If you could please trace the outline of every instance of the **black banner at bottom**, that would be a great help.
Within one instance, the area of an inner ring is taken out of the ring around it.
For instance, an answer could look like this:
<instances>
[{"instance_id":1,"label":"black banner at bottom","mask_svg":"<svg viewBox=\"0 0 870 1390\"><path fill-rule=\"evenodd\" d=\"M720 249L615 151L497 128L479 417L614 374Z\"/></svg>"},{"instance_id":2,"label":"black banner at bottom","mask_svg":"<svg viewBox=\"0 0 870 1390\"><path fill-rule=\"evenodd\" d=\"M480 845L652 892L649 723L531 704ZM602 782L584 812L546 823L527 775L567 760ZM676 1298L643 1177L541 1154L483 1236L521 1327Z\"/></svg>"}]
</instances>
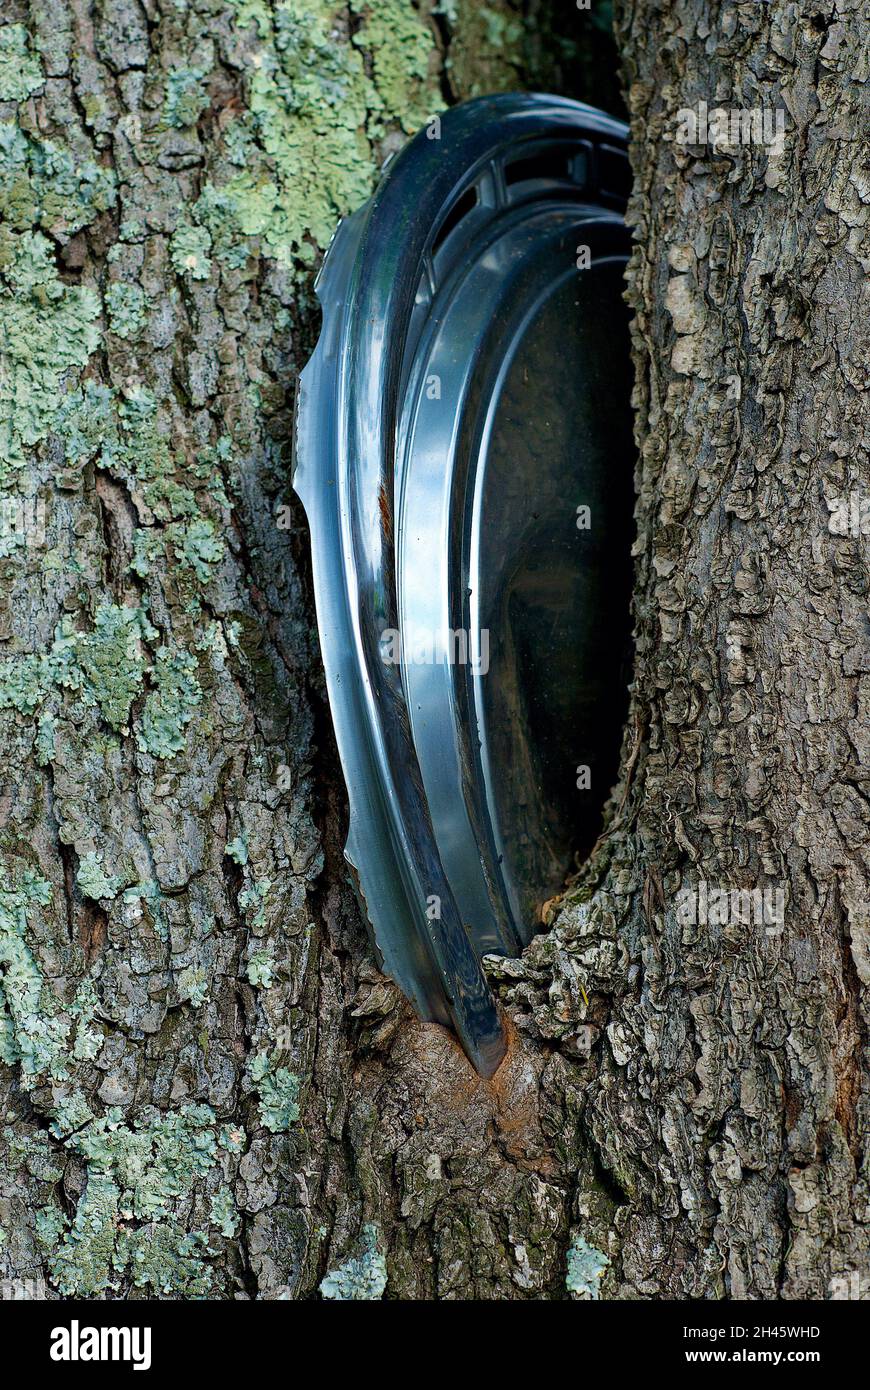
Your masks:
<instances>
[{"instance_id":1,"label":"black banner at bottom","mask_svg":"<svg viewBox=\"0 0 870 1390\"><path fill-rule=\"evenodd\" d=\"M522 1337L524 1359L540 1356L542 1374L555 1357L566 1357L578 1380L591 1373L669 1375L679 1371L702 1384L711 1371L739 1372L745 1367L765 1367L774 1385L781 1373L803 1368L830 1375L842 1367L860 1365L868 1331L867 1306L862 1301L676 1303L642 1302L419 1304L380 1303L341 1308L325 1302L239 1302L0 1302L0 1326L7 1351L14 1346L17 1363L59 1382L79 1376L194 1374L198 1377L284 1374L279 1368L310 1376L312 1359L334 1376L344 1362L357 1374L362 1364L376 1365L383 1357L397 1367L408 1358L409 1313L421 1308L426 1323L432 1312L430 1364L433 1374L458 1362L448 1353L455 1309L462 1308L462 1335L478 1338L477 1354L495 1371L504 1357L516 1374L517 1337ZM391 1315L401 1306L402 1324L392 1324Z\"/></svg>"}]
</instances>

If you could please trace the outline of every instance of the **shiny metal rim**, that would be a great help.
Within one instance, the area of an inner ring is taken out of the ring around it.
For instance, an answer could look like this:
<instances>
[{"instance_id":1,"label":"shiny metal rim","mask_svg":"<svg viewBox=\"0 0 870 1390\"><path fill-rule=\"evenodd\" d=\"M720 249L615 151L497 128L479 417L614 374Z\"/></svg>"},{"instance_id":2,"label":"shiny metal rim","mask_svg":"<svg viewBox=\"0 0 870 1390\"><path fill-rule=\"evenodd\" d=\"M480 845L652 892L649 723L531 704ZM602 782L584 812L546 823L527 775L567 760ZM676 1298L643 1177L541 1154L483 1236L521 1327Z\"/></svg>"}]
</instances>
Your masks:
<instances>
[{"instance_id":1,"label":"shiny metal rim","mask_svg":"<svg viewBox=\"0 0 870 1390\"><path fill-rule=\"evenodd\" d=\"M468 281L515 233L531 257L539 246L539 293L561 262L547 251L581 227L601 258L607 255L608 229L620 225L627 181L626 130L620 123L578 103L542 96L501 96L471 102L443 114L437 140L424 130L387 167L372 201L340 224L316 284L324 321L316 352L302 374L297 401L294 484L309 516L318 622L331 709L350 802L350 828L346 850L382 963L421 1015L453 1029L479 1072L491 1075L504 1055L503 1027L480 961L487 951L514 952L529 936L500 874L479 775L472 775L461 736L469 716L455 670L384 659L384 632L403 631L418 618L422 591L426 621L439 625L449 617L450 456L435 494L425 488L427 450L444 451L447 411L427 431L421 386L439 353L450 355L443 331L464 289L464 304L476 303ZM457 419L469 373L461 355L447 393ZM490 304L478 294L477 334L483 333ZM434 567L430 586L417 584L421 565ZM511 275L500 279L502 299L510 299ZM425 527L428 501L437 509ZM426 537L415 552L414 535Z\"/></svg>"}]
</instances>

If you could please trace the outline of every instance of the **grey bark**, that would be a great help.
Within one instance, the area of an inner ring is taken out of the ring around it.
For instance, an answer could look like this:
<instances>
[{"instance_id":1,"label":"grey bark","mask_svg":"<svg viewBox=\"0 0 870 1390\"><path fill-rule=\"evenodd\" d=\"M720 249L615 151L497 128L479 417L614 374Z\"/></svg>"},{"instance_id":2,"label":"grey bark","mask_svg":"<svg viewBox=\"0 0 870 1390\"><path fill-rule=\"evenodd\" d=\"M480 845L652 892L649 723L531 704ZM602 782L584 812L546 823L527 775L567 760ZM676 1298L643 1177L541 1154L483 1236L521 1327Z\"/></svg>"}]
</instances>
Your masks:
<instances>
[{"instance_id":1,"label":"grey bark","mask_svg":"<svg viewBox=\"0 0 870 1390\"><path fill-rule=\"evenodd\" d=\"M291 385L317 333L304 245L323 251L314 187L303 168L276 170L269 111L249 123L263 60L302 92L299 66L337 54L344 94L327 119L360 109L336 155L325 221L429 107L492 86L547 86L603 101L580 57L541 39L560 32L558 12L444 7L437 15L389 4L383 33L362 6L330 14L320 46L264 7L123 3L9 8L34 38L0 77L1 115L33 142L28 165L4 203L0 258L24 410L7 489L45 501L45 542L16 545L7 560L0 701L5 746L0 941L6 1066L0 1063L0 1278L44 1280L47 1294L300 1298L314 1294L419 1298L829 1297L832 1278L870 1275L867 1131L867 538L829 529L842 499L867 488L866 361L867 189L858 124L868 65L856 5L830 17L793 6L622 5L616 26L632 128L634 256L629 275L637 382L636 669L621 774L603 840L523 959L492 966L512 1035L508 1059L490 1084L479 1080L447 1033L419 1023L374 966L342 861L344 806L318 660L303 519L288 490ZM783 149L677 145L677 111L715 105L788 111ZM707 885L784 889L782 931L736 922L691 927L677 918L678 891ZM98 293L95 348L78 358L56 305L91 323L80 286ZM42 293L47 358L21 374L29 304ZM252 167L263 177L231 206L202 198ZM306 109L291 131L307 159L325 140ZM35 289L26 276L39 228L52 262ZM45 144L75 151L75 171L62 177ZM100 194L97 167L114 171L115 192Z\"/></svg>"}]
</instances>

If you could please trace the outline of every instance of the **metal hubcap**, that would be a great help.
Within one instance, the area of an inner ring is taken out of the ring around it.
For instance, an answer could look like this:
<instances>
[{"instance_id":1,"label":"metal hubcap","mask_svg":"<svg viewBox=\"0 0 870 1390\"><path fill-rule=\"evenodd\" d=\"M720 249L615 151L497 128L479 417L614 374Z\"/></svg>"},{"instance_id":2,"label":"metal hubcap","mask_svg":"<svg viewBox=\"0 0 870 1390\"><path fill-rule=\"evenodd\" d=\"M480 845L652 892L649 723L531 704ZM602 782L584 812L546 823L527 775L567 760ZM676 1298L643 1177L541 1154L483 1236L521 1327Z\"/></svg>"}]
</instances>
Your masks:
<instances>
[{"instance_id":1,"label":"metal hubcap","mask_svg":"<svg viewBox=\"0 0 870 1390\"><path fill-rule=\"evenodd\" d=\"M480 961L486 952L515 953L531 938L543 901L560 887L575 850L590 836L613 775L626 678L622 666L630 588L631 446L626 314L620 295L629 240L621 219L628 179L624 126L585 106L547 96L487 97L452 109L389 163L373 200L339 226L317 284L324 322L319 344L299 383L294 481L310 520L318 620L330 701L352 814L347 849L380 958L421 1015L453 1028L478 1070L491 1075L505 1053L502 1025ZM573 768L589 766L593 797L578 790ZM576 510L582 503L594 519L587 533L578 531Z\"/></svg>"}]
</instances>

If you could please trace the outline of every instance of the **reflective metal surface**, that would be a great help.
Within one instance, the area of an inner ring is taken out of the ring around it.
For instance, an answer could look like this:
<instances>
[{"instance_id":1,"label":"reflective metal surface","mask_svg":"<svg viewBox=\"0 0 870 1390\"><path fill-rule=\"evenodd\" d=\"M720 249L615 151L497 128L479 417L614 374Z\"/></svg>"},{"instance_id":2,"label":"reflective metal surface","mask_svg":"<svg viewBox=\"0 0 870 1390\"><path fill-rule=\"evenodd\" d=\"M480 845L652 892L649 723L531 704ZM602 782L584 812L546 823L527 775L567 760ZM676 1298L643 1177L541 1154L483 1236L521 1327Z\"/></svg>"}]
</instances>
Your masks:
<instances>
[{"instance_id":1,"label":"reflective metal surface","mask_svg":"<svg viewBox=\"0 0 870 1390\"><path fill-rule=\"evenodd\" d=\"M612 775L624 702L623 652L628 622L632 454L626 317L620 285L629 242L621 219L628 179L624 126L578 103L541 96L500 96L471 102L447 112L388 165L372 201L339 226L317 284L324 322L318 346L299 383L294 484L309 514L319 628L331 707L352 814L347 849L381 961L422 1015L454 1029L478 1070L491 1075L504 1054L504 1032L480 962L486 952L514 953L531 937L543 901L560 887L574 850L590 838ZM591 767L593 796L578 791L574 771L579 762ZM575 522L577 506L589 506L594 524L582 533Z\"/></svg>"}]
</instances>

